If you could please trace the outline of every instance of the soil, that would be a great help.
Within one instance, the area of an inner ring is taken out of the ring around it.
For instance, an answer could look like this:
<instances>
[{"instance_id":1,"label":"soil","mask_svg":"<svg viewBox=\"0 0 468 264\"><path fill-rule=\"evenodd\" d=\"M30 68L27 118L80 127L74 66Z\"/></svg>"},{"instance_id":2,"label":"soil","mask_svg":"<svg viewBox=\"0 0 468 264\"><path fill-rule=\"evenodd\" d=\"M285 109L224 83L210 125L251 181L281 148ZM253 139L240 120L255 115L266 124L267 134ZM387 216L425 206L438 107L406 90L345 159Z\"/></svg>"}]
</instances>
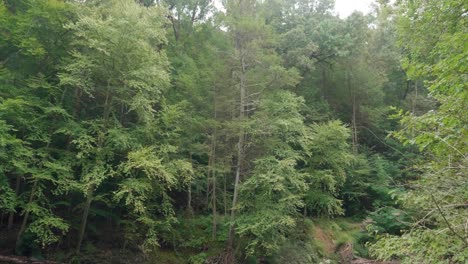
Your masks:
<instances>
[{"instance_id":1,"label":"soil","mask_svg":"<svg viewBox=\"0 0 468 264\"><path fill-rule=\"evenodd\" d=\"M321 242L324 246L324 249L327 254L333 254L335 251L335 247L336 249L335 243L330 235L331 234L326 233L323 229L318 226L317 225L314 229L314 238Z\"/></svg>"}]
</instances>

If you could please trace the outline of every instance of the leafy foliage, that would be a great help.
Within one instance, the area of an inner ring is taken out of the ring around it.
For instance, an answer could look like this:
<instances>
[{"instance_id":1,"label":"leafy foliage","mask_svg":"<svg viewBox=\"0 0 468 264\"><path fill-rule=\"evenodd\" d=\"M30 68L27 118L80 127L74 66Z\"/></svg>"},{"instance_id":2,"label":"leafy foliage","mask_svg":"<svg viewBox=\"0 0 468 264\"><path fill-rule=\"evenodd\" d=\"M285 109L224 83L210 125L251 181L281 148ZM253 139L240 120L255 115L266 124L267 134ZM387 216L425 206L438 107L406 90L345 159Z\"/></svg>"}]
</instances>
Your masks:
<instances>
[{"instance_id":1,"label":"leafy foliage","mask_svg":"<svg viewBox=\"0 0 468 264\"><path fill-rule=\"evenodd\" d=\"M318 244L310 219L331 219L341 215L358 219L369 218L368 233L350 234L340 220L332 220L336 246L353 241L357 253L368 255L362 244L367 241L372 256L406 262L462 262L466 260L466 122L466 3L455 0L378 1L369 15L356 12L346 18L337 17L332 0L227 0L222 3L206 0L124 0L78 1L2 0L0 4L0 232L9 248L5 252L77 262L146 262L232 263L236 261L318 263L327 254Z\"/></svg>"},{"instance_id":2,"label":"leafy foliage","mask_svg":"<svg viewBox=\"0 0 468 264\"><path fill-rule=\"evenodd\" d=\"M466 4L456 1L403 1L400 5L399 29L401 45L407 49L404 65L410 78L424 78L432 97L440 104L437 108L419 116L400 112L401 122L405 129L395 132L394 136L406 144L413 144L426 153L422 162L417 165L421 175L416 181L412 182L413 189L399 197L405 207L414 217L412 228L399 237L386 235L371 248L376 256L385 259L396 257L402 258L407 263L424 259L435 263L462 262L466 261L466 230L462 227L467 218L465 201L467 188L464 177L467 159L466 154L466 115L462 113L465 107L462 101L466 101L467 89L461 89L466 83L466 76L460 71L465 65L467 49L462 36L466 30L466 21L460 18L466 10Z\"/></svg>"}]
</instances>

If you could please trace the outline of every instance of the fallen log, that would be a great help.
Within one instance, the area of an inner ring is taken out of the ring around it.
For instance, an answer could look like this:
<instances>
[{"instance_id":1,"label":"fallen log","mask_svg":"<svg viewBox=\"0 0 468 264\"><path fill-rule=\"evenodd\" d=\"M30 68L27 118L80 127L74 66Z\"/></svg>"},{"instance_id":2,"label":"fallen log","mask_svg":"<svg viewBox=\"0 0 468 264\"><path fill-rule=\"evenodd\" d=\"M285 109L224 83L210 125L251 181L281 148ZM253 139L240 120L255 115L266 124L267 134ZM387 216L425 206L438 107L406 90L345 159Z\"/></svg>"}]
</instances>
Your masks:
<instances>
[{"instance_id":1,"label":"fallen log","mask_svg":"<svg viewBox=\"0 0 468 264\"><path fill-rule=\"evenodd\" d=\"M40 260L32 259L27 257L19 256L6 256L0 255L0 263L4 263L21 264L61 264L58 262L44 260Z\"/></svg>"}]
</instances>

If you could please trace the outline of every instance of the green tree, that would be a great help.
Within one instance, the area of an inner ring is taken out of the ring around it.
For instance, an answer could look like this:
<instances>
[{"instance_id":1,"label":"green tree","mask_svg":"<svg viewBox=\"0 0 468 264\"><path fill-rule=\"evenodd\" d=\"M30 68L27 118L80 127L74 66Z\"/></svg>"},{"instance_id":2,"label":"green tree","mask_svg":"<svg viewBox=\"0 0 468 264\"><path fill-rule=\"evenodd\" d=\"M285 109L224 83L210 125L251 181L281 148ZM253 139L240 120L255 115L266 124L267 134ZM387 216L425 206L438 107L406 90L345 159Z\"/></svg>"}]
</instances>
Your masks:
<instances>
[{"instance_id":1,"label":"green tree","mask_svg":"<svg viewBox=\"0 0 468 264\"><path fill-rule=\"evenodd\" d=\"M246 123L253 112L255 111L257 102L264 94L268 90L276 89L287 86L294 86L300 78L294 69L289 70L282 67L281 60L270 45L273 37L271 28L265 24L265 18L261 15L262 9L262 4L256 1L246 0L248 1L227 1L225 22L231 39L235 48L232 55L230 64L232 68L232 85L238 89L238 99L235 108L238 113L236 116L236 132L238 139L236 146L237 151L236 158L236 167L231 212L231 224L228 241L228 248L232 250L235 231L234 221L236 216L237 205L241 178L247 178L245 167L247 146L250 145L246 142L247 134L245 130Z\"/></svg>"},{"instance_id":2,"label":"green tree","mask_svg":"<svg viewBox=\"0 0 468 264\"><path fill-rule=\"evenodd\" d=\"M164 51L159 47L166 42L164 27L166 21L162 17L164 11L157 6L146 8L130 1L105 1L98 3L91 3L81 7L79 19L74 23L70 23L66 27L73 32L75 37L71 52L72 58L63 66L63 70L59 75L61 84L70 96L73 115L78 124L77 129L67 131L73 139L71 143L77 152L76 166L79 170L79 188L86 198L78 238L77 251L79 251L84 237L89 213L93 200L99 196L100 187L113 176L126 176L117 191L117 198L126 197L125 204L139 213L146 215L138 204L148 194L144 191L161 191L164 198L164 190L177 182L174 178L175 169L166 168L161 162L165 156L176 151L176 148L156 140L157 134L163 133L157 129L161 121L156 116L163 119L165 114L160 114L168 109L163 104L163 94L169 84L168 61ZM155 221L148 221L148 217L138 220L149 227L147 242L152 245L156 244L154 233ZM139 178L133 179L134 170L141 171L147 175L146 180ZM162 211L170 215L167 200ZM149 155L145 158L142 153ZM181 170L188 167L184 165Z\"/></svg>"},{"instance_id":3,"label":"green tree","mask_svg":"<svg viewBox=\"0 0 468 264\"><path fill-rule=\"evenodd\" d=\"M343 214L342 202L339 198L341 192L347 176L346 170L353 159L348 143L349 135L349 129L344 126L340 121L331 121L324 124L315 124L310 127L308 148L309 156L305 159L304 172L308 175L307 179L308 189L305 196L305 208L310 214L321 216L331 216Z\"/></svg>"},{"instance_id":4,"label":"green tree","mask_svg":"<svg viewBox=\"0 0 468 264\"><path fill-rule=\"evenodd\" d=\"M246 242L247 255L267 256L278 250L294 227L298 215L298 209L304 207L303 196L307 188L305 180L306 175L297 169L298 163L303 160L307 150L307 129L304 124L300 111L303 106L303 99L285 91L278 91L272 93L261 100L257 111L252 117L251 125L248 130L252 138L251 143L256 145L256 152L260 152L253 163L254 168L249 176L243 183L240 189L241 197L238 206L240 215L236 219L237 232Z\"/></svg>"},{"instance_id":5,"label":"green tree","mask_svg":"<svg viewBox=\"0 0 468 264\"><path fill-rule=\"evenodd\" d=\"M16 3L3 0L0 6L0 16L2 37L0 41L1 53L0 78L1 82L0 95L1 121L3 134L2 143L2 175L14 178L15 205L10 203L8 229L12 228L15 219L14 208L21 208L23 216L16 241L19 251L23 244L23 234L27 233L31 238L27 243L45 246L57 241L62 233L68 231L69 225L53 211L54 205L53 196L60 196L71 189L71 180L70 156L54 146L54 135L70 118L61 104L62 93L55 75L61 62L66 56L66 48L70 41L70 35L62 26L61 21L74 17L71 6L60 1L24 1ZM6 201L11 201L11 190L5 192L10 198ZM50 125L49 120L55 121Z\"/></svg>"},{"instance_id":6,"label":"green tree","mask_svg":"<svg viewBox=\"0 0 468 264\"><path fill-rule=\"evenodd\" d=\"M406 52L403 65L412 80L424 79L432 98L438 101L438 107L422 115L400 113L401 123L405 128L393 134L405 144L414 144L425 153L423 162L416 167L421 171L420 178L410 184L413 189L401 197L406 209L414 218L412 228L400 237L388 235L384 236L371 248L376 256L383 259L400 258L405 262L429 261L434 263L465 262L468 257L466 248L468 244L465 224L468 218L466 207L467 187L466 183L467 145L466 114L465 114L467 94L465 69L467 56L466 21L464 17L468 6L462 1L402 1L399 5L398 29L400 44Z\"/></svg>"}]
</instances>

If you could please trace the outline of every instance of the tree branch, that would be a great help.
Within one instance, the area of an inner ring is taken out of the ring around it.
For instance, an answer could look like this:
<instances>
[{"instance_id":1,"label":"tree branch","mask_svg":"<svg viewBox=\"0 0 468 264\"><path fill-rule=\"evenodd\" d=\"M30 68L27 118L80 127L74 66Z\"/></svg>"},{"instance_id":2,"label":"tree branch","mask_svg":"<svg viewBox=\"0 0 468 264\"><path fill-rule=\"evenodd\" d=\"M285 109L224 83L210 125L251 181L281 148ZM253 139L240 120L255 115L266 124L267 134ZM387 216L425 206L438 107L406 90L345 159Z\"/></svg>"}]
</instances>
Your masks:
<instances>
[{"instance_id":1,"label":"tree branch","mask_svg":"<svg viewBox=\"0 0 468 264\"><path fill-rule=\"evenodd\" d=\"M430 193L430 195L437 208L437 209L441 215L447 225L447 226L451 231L452 233L463 241L466 246L468 246L468 241L454 230L453 228L446 218L439 205L432 193Z\"/></svg>"}]
</instances>

